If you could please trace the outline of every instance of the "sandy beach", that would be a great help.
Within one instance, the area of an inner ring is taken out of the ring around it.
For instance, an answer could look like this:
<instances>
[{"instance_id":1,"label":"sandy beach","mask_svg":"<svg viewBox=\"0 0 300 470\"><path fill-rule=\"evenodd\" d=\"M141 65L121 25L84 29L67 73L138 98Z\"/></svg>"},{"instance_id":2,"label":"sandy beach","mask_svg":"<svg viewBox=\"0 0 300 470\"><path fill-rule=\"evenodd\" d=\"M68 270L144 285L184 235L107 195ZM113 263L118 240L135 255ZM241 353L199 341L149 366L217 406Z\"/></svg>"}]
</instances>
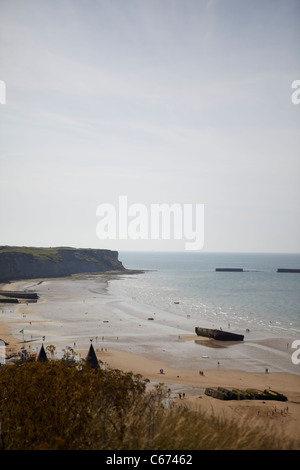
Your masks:
<instances>
[{"instance_id":1,"label":"sandy beach","mask_svg":"<svg viewBox=\"0 0 300 470\"><path fill-rule=\"evenodd\" d=\"M56 349L56 357L60 357L67 346L72 347L80 357L85 357L91 342L104 367L111 367L140 374L149 379L151 384L164 383L170 390L175 402L221 416L248 420L252 418L256 426L269 426L289 438L300 440L300 366L292 364L291 353L284 339L272 341L268 338L259 341L248 338L241 344L220 345L210 340L197 337L194 333L194 326L186 316L176 318L167 311L154 311L151 307L120 298L110 293L109 278L102 276L75 276L71 278L23 281L0 287L12 290L29 290L39 293L39 299L36 303L0 304L0 339L7 342L6 353L19 352L22 346L35 354L43 343L45 348L52 343ZM205 388L218 386L244 388L273 389L286 395L289 402L250 400L225 402L204 395Z\"/></svg>"}]
</instances>

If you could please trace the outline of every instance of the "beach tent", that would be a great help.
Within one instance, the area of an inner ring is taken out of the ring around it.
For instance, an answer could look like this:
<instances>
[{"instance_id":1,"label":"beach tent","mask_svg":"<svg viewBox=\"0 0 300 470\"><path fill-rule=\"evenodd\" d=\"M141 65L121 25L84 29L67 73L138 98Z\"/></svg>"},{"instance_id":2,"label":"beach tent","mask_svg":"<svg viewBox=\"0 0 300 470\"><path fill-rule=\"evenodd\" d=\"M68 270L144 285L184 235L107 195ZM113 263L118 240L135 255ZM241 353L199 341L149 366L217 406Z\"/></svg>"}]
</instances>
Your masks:
<instances>
[{"instance_id":1,"label":"beach tent","mask_svg":"<svg viewBox=\"0 0 300 470\"><path fill-rule=\"evenodd\" d=\"M99 363L97 358L92 344L91 343L88 354L86 358L86 362L93 368L95 369L99 368Z\"/></svg>"},{"instance_id":2,"label":"beach tent","mask_svg":"<svg viewBox=\"0 0 300 470\"><path fill-rule=\"evenodd\" d=\"M40 350L39 354L37 358L37 361L46 361L48 360L44 349L44 348L43 344Z\"/></svg>"}]
</instances>

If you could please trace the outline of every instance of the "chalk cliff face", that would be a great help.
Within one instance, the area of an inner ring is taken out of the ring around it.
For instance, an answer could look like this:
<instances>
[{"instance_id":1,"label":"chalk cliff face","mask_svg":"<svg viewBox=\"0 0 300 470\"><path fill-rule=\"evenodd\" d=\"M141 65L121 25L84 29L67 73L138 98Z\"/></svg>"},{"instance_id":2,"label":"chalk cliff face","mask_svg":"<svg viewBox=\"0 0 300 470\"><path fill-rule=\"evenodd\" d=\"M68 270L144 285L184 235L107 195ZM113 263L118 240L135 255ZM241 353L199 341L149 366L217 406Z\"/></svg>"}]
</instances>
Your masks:
<instances>
[{"instance_id":1,"label":"chalk cliff face","mask_svg":"<svg viewBox=\"0 0 300 470\"><path fill-rule=\"evenodd\" d=\"M51 248L17 247L0 246L0 282L4 282L12 280L51 277L60 277L67 276L78 273L92 273L112 271L126 271L122 264L118 259L118 252L116 251L97 249L78 249L65 247Z\"/></svg>"}]
</instances>

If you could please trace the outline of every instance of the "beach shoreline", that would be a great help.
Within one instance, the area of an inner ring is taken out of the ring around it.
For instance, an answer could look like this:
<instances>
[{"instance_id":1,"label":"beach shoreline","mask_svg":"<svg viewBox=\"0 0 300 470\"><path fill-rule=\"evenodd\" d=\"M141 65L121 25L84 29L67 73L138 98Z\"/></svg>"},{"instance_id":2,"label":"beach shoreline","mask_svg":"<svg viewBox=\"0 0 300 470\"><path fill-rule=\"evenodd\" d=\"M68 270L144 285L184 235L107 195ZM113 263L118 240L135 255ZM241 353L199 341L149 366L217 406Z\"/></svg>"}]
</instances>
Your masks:
<instances>
[{"instance_id":1,"label":"beach shoreline","mask_svg":"<svg viewBox=\"0 0 300 470\"><path fill-rule=\"evenodd\" d=\"M186 407L217 419L228 419L229 421L246 422L258 429L268 429L275 434L280 433L283 440L296 442L297 449L300 449L300 381L297 375L286 373L258 373L233 370L205 370L201 376L197 370L174 369L166 362L149 358L129 352L111 349L107 351L96 348L96 354L101 367L116 369L137 374L150 381L150 387L161 385L168 391L172 400L175 405ZM231 389L235 387L243 389L250 388L275 390L288 396L288 402L268 401L261 400L223 401L208 396L204 393L206 387L222 387ZM1 322L1 335L13 351L17 350L20 343L10 333L10 329ZM88 349L79 351L84 359L87 355Z\"/></svg>"},{"instance_id":2,"label":"beach shoreline","mask_svg":"<svg viewBox=\"0 0 300 470\"><path fill-rule=\"evenodd\" d=\"M167 310L158 309L154 312L153 306L138 303L135 300L116 295L115 290L110 288L110 281L117 282L118 276L112 276L105 273L100 275L82 275L63 278L37 279L11 282L0 286L0 290L24 290L38 293L39 299L33 302L24 300L17 304L0 304L0 321L4 337L4 327L9 329L11 337L10 343L34 342L38 345L50 343L82 349L86 348L91 340L98 347L121 350L150 358L168 362L173 368L192 369L199 368L240 370L248 372L288 372L300 376L300 366L293 363L291 359L293 351L286 337L272 336L259 338L245 333L245 340L237 342L217 341L195 335L195 321L184 314L174 315Z\"/></svg>"},{"instance_id":3,"label":"beach shoreline","mask_svg":"<svg viewBox=\"0 0 300 470\"><path fill-rule=\"evenodd\" d=\"M154 312L152 307L136 304L110 294L108 281L102 276L82 276L68 279L46 279L19 281L2 286L11 290L26 289L37 291L40 299L35 303L5 304L0 305L0 339L7 342L7 353L18 352L22 346L32 352L37 352L42 345L54 344L58 352L68 346L74 348L81 358L85 358L91 341L103 367L115 368L141 375L149 380L152 385L162 383L168 388L175 403L221 416L225 416L234 419L242 416L260 421L263 426L268 422L278 431L290 438L300 440L300 375L288 369L273 367L270 357L264 361L248 358L249 370L245 367L245 359L234 358L246 347L248 353L253 351L254 345L222 346L212 347L212 342L206 338L197 337L193 331L194 327L187 318L178 319L174 322L167 313L159 311ZM288 396L288 402L264 402L260 400L230 401L226 402L209 397L204 394L205 387L256 388L262 390L271 388ZM263 344L259 344L258 351L264 353L270 350L270 340ZM283 344L274 357L288 359ZM22 329L24 333L24 341L21 333ZM184 394L184 400L178 397ZM277 406L278 413L273 413Z\"/></svg>"}]
</instances>

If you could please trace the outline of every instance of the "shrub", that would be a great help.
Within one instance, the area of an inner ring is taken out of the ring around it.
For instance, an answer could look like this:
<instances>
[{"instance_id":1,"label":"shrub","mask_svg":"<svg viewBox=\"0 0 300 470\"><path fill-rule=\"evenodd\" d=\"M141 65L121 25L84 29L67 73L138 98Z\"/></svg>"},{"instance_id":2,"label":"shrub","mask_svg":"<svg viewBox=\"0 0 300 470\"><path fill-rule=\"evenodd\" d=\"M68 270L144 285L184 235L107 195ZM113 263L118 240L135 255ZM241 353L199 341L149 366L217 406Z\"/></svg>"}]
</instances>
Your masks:
<instances>
[{"instance_id":1,"label":"shrub","mask_svg":"<svg viewBox=\"0 0 300 470\"><path fill-rule=\"evenodd\" d=\"M161 384L148 390L146 386L148 381L141 376L116 370L92 369L89 365L62 361L29 362L19 365L5 365L0 370L0 422L2 426L1 444L3 449L30 450L53 450L62 449L69 450L82 449L148 450L236 449L278 449L292 447L292 444L278 440L272 433L259 431L243 422L239 424L206 416L200 411L194 411L173 405Z\"/></svg>"}]
</instances>

